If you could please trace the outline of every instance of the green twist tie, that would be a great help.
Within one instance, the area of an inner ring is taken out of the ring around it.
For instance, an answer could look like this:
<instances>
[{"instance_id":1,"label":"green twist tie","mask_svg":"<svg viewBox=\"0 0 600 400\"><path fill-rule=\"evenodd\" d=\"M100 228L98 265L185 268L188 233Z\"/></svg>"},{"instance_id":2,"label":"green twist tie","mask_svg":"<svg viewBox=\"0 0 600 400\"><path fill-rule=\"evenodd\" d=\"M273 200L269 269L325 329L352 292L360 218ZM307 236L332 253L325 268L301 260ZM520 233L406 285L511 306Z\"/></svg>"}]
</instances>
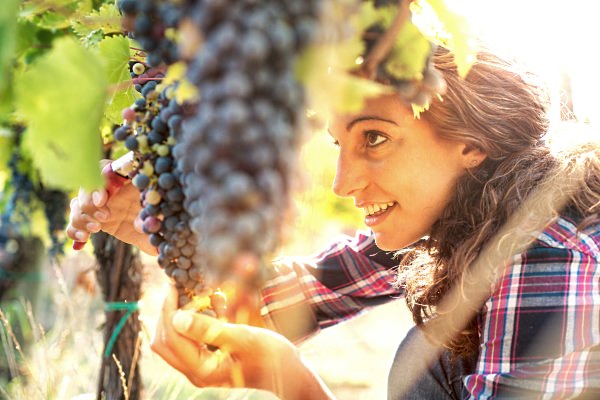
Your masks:
<instances>
[{"instance_id":1,"label":"green twist tie","mask_svg":"<svg viewBox=\"0 0 600 400\"><path fill-rule=\"evenodd\" d=\"M114 329L106 347L104 354L104 357L109 357L111 353L113 347L119 334L124 326L127 320L134 312L139 311L139 302L107 302L104 309L108 312L115 311L127 311L122 317Z\"/></svg>"},{"instance_id":2,"label":"green twist tie","mask_svg":"<svg viewBox=\"0 0 600 400\"><path fill-rule=\"evenodd\" d=\"M0 268L0 280L12 280L32 282L39 282L43 281L43 277L41 271L18 272L8 271Z\"/></svg>"}]
</instances>

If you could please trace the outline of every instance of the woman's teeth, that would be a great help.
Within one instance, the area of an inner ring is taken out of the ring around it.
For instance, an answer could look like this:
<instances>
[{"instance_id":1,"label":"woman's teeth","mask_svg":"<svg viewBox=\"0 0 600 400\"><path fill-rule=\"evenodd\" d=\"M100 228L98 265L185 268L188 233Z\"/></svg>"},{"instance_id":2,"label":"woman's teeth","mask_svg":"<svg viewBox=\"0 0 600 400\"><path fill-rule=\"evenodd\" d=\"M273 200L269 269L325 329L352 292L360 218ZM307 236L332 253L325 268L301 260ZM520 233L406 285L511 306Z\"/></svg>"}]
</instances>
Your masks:
<instances>
[{"instance_id":1,"label":"woman's teeth","mask_svg":"<svg viewBox=\"0 0 600 400\"><path fill-rule=\"evenodd\" d=\"M391 201L392 202L371 204L364 207L363 209L366 216L374 215L374 214L385 211L387 208L393 206L395 202Z\"/></svg>"}]
</instances>

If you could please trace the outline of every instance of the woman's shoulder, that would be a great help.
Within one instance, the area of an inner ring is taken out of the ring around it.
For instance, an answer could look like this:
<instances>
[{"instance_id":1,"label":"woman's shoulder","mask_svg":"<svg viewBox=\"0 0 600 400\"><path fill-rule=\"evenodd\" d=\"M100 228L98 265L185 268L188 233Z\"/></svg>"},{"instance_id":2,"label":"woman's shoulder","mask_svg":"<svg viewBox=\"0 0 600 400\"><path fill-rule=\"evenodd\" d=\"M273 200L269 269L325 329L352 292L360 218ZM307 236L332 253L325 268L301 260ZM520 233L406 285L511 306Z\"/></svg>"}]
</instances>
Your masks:
<instances>
[{"instance_id":1,"label":"woman's shoulder","mask_svg":"<svg viewBox=\"0 0 600 400\"><path fill-rule=\"evenodd\" d=\"M537 240L536 247L561 249L573 251L585 254L596 258L600 258L600 216L596 216L596 218L583 216L573 208L567 208L549 225L542 231Z\"/></svg>"}]
</instances>

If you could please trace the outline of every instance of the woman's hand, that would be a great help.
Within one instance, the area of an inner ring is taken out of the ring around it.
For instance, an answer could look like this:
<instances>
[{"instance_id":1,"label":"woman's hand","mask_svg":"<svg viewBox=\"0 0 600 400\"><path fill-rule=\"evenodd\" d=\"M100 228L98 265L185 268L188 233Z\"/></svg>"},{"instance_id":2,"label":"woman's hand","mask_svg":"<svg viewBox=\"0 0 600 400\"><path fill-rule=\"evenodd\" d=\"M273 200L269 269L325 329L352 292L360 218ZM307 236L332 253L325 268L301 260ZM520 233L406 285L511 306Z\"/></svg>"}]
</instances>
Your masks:
<instances>
[{"instance_id":1,"label":"woman's hand","mask_svg":"<svg viewBox=\"0 0 600 400\"><path fill-rule=\"evenodd\" d=\"M282 336L269 330L246 325L226 323L218 319L190 311L177 310L177 291L172 285L163 306L151 348L168 363L181 372L196 386L246 387L272 391L283 399L329 399L333 397L317 376L303 363L296 347ZM217 351L208 350L207 345L218 347Z\"/></svg>"},{"instance_id":2,"label":"woman's hand","mask_svg":"<svg viewBox=\"0 0 600 400\"><path fill-rule=\"evenodd\" d=\"M68 236L75 241L86 242L91 234L101 230L123 241L137 246L148 254L157 254L157 250L150 245L148 235L143 233L138 215L141 208L139 190L127 182L120 190L109 199L106 190L102 189L88 193L81 188L77 197L72 199L70 205L70 217L69 224L66 230Z\"/></svg>"}]
</instances>

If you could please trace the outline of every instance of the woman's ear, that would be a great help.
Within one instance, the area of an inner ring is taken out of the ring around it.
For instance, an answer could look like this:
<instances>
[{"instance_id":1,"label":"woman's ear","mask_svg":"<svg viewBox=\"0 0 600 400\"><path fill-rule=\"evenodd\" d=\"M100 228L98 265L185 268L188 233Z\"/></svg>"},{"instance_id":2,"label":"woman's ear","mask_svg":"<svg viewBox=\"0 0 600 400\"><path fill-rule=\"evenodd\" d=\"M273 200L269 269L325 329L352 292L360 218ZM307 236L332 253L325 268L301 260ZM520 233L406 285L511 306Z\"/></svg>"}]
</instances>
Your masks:
<instances>
[{"instance_id":1,"label":"woman's ear","mask_svg":"<svg viewBox=\"0 0 600 400\"><path fill-rule=\"evenodd\" d=\"M487 158L487 154L480 148L471 144L465 144L462 153L463 165L465 169L474 168L478 166Z\"/></svg>"}]
</instances>

